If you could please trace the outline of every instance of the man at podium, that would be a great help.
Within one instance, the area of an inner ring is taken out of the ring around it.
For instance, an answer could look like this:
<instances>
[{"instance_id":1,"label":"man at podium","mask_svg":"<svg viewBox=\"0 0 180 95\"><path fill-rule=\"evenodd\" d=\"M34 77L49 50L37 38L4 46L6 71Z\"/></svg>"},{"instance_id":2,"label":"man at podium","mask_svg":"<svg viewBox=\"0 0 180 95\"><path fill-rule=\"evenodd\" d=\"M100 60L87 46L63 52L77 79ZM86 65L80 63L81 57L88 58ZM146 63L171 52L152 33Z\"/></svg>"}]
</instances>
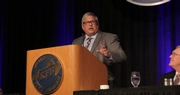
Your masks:
<instances>
[{"instance_id":1,"label":"man at podium","mask_svg":"<svg viewBox=\"0 0 180 95\"><path fill-rule=\"evenodd\" d=\"M118 36L115 34L103 32L100 30L99 29L99 23L98 18L95 14L91 12L88 12L83 15L82 20L81 26L83 31L85 32L85 35L83 35L80 37L74 40L72 43L73 44L81 45L85 47L91 52L102 62L107 66L108 70L108 83L111 89L112 87L113 89L114 82L113 84L114 76L111 70L112 69L112 65L116 63L119 63L126 60L127 58L125 53L121 47Z\"/></svg>"}]
</instances>

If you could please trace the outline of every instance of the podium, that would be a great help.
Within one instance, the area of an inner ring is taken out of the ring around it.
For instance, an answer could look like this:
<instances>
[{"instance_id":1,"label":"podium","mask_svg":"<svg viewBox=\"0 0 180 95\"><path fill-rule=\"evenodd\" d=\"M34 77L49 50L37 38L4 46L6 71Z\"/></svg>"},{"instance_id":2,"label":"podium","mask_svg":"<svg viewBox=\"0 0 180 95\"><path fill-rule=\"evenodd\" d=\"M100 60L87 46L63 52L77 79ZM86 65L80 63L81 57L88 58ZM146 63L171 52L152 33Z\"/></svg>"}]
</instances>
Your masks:
<instances>
[{"instance_id":1,"label":"podium","mask_svg":"<svg viewBox=\"0 0 180 95\"><path fill-rule=\"evenodd\" d=\"M55 56L60 62L62 67L62 76L58 86L56 90L51 93L51 95L73 95L73 91L82 90L95 90L100 88L100 85L107 84L108 84L108 74L107 67L98 59L88 50L82 46L76 45L67 45L63 46L59 46L46 48L32 50L28 50L27 53L27 57L26 76L26 95L42 95L35 87L33 83L32 72L33 68L39 57L40 57L46 54L50 54Z\"/></svg>"}]
</instances>

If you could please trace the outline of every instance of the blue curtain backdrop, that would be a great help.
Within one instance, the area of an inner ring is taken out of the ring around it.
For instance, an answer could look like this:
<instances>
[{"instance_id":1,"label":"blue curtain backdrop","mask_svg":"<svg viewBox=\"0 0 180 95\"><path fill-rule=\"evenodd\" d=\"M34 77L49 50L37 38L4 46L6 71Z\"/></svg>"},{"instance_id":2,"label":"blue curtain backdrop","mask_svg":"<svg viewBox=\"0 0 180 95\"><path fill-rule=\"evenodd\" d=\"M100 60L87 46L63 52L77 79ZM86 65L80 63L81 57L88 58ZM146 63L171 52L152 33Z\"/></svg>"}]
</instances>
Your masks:
<instances>
[{"instance_id":1,"label":"blue curtain backdrop","mask_svg":"<svg viewBox=\"0 0 180 95\"><path fill-rule=\"evenodd\" d=\"M55 35L55 44L58 45L64 45L71 44L73 39L74 39L74 18L75 20L74 14L74 10L72 9L76 8L74 6L74 1L72 0L57 0L52 2L55 4L53 10L53 14L54 14L52 18L57 18L52 20L54 20L54 27L53 25L54 29L53 32L57 33Z\"/></svg>"},{"instance_id":2,"label":"blue curtain backdrop","mask_svg":"<svg viewBox=\"0 0 180 95\"><path fill-rule=\"evenodd\" d=\"M170 13L171 15L171 10L167 8L170 8L170 4L165 5L167 6L160 6L158 9L158 19L157 17L158 25L158 36L157 34L158 40L158 44L157 42L158 46L157 44L158 48L158 63L165 63L163 64L159 64L158 68L156 69L159 69L159 72L157 73L162 74L165 72L167 72L171 71L171 68L168 66L169 62L169 57L173 48L171 44L172 44L171 41L171 32L172 34L171 30L172 32L171 27L172 27L171 24Z\"/></svg>"},{"instance_id":3,"label":"blue curtain backdrop","mask_svg":"<svg viewBox=\"0 0 180 95\"><path fill-rule=\"evenodd\" d=\"M140 86L158 85L158 82L161 75L165 73L173 70L169 65L169 57L172 51L176 46L180 44L180 40L178 36L180 35L180 27L179 29L180 21L180 12L179 8L180 0L171 0L170 2L157 6L151 6L147 7L134 5L129 3L124 0L121 1L117 0L0 0L0 61L0 85L3 89L4 93L25 93L26 69L26 52L29 50L57 46L66 45L71 44L74 38L81 36L83 32L81 28L81 18L84 13L90 11L95 13L99 18L100 24L100 28L102 31L119 34L118 35L120 39L121 45L127 55L128 59L125 63L120 65L116 64L114 67L114 71L116 79L117 87L133 87L130 83L130 73L135 70L140 71L141 75L141 81Z\"/></svg>"},{"instance_id":4,"label":"blue curtain backdrop","mask_svg":"<svg viewBox=\"0 0 180 95\"><path fill-rule=\"evenodd\" d=\"M0 1L0 7L1 5L0 10L1 10L0 13L0 88L2 88L2 66L3 62L2 59L3 61L2 56L2 52L3 48L2 50L3 40L3 33L4 19L4 10L3 12L4 5L3 7L4 3L3 1Z\"/></svg>"}]
</instances>

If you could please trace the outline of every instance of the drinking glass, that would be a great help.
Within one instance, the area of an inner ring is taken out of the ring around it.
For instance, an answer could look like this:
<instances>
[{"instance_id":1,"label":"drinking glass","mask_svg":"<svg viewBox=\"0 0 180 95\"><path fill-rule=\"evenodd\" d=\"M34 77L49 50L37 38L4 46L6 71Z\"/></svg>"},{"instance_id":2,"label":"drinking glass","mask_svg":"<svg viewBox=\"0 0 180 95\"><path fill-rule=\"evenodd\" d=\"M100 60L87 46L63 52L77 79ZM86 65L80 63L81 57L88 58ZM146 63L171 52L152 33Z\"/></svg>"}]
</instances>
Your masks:
<instances>
[{"instance_id":1,"label":"drinking glass","mask_svg":"<svg viewBox=\"0 0 180 95\"><path fill-rule=\"evenodd\" d=\"M140 73L138 71L134 71L132 72L131 73L131 83L134 87L138 87L138 86L140 83Z\"/></svg>"},{"instance_id":2,"label":"drinking glass","mask_svg":"<svg viewBox=\"0 0 180 95\"><path fill-rule=\"evenodd\" d=\"M164 85L167 86L171 86L173 84L172 79L173 78L165 78L164 81Z\"/></svg>"}]
</instances>

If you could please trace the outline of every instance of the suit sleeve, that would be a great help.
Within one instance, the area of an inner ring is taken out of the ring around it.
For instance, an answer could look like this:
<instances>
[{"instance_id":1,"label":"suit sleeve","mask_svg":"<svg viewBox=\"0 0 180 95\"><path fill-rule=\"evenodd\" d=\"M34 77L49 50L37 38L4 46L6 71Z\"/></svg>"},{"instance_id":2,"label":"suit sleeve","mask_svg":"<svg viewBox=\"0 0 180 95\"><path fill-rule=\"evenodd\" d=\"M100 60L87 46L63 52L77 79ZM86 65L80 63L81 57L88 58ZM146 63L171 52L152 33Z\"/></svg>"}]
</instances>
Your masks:
<instances>
[{"instance_id":1,"label":"suit sleeve","mask_svg":"<svg viewBox=\"0 0 180 95\"><path fill-rule=\"evenodd\" d=\"M125 53L120 44L119 39L117 35L110 35L112 36L108 38L111 38L108 40L109 42L108 41L109 45L107 46L110 53L111 53L112 57L114 63L119 63L126 60L127 58L126 54Z\"/></svg>"}]
</instances>

